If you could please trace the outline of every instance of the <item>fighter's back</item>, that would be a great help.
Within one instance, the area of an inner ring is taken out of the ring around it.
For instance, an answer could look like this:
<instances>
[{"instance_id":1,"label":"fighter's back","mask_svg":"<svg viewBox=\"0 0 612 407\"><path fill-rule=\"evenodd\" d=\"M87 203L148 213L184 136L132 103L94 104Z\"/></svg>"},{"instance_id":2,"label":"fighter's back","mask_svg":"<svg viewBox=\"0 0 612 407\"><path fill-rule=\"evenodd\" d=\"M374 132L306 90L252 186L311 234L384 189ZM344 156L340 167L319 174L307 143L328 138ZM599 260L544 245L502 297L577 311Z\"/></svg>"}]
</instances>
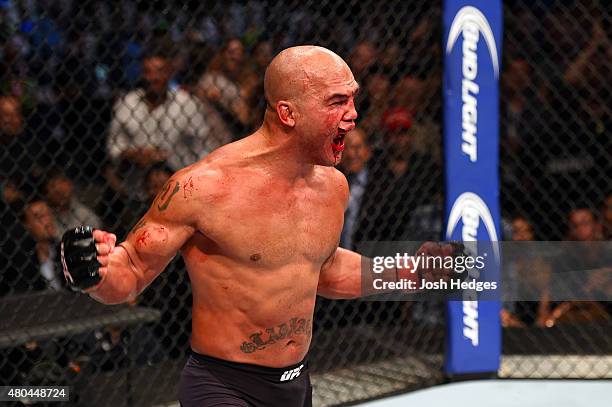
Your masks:
<instances>
[{"instance_id":1,"label":"fighter's back","mask_svg":"<svg viewBox=\"0 0 612 407\"><path fill-rule=\"evenodd\" d=\"M266 149L264 139L258 133L224 147L194 166L179 173L185 195L192 193L202 194L201 214L197 218L196 231L181 250L190 274L193 294L193 324L192 347L195 351L228 360L276 367L286 366L302 359L308 350L316 291L321 267L337 248L348 191L345 178L332 167L313 166L308 172L296 175L291 181L275 172L276 165L270 165L277 157L272 149Z\"/></svg>"}]
</instances>

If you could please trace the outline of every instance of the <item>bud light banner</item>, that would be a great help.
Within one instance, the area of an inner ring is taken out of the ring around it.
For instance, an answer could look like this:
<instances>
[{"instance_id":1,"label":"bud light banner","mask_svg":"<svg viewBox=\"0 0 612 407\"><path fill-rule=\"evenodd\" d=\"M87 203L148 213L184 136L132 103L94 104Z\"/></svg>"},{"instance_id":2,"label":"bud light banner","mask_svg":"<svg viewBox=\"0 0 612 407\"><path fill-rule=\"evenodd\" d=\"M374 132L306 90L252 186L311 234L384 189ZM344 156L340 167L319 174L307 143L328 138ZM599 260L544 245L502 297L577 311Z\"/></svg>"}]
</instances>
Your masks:
<instances>
[{"instance_id":1,"label":"bud light banner","mask_svg":"<svg viewBox=\"0 0 612 407\"><path fill-rule=\"evenodd\" d=\"M444 239L471 242L473 256L485 251L494 255L487 257L486 271L473 270L468 277L478 281L499 281L498 266L501 254L497 244L500 239L499 182L498 178L499 116L498 84L501 66L502 22L502 6L499 0L468 1L464 0L446 0L444 10L444 111L446 183L446 223ZM447 312L447 343L445 368L448 375L497 372L501 350L501 328L499 318L500 305L498 301L478 301L479 293L466 291L462 301L449 301Z\"/></svg>"}]
</instances>

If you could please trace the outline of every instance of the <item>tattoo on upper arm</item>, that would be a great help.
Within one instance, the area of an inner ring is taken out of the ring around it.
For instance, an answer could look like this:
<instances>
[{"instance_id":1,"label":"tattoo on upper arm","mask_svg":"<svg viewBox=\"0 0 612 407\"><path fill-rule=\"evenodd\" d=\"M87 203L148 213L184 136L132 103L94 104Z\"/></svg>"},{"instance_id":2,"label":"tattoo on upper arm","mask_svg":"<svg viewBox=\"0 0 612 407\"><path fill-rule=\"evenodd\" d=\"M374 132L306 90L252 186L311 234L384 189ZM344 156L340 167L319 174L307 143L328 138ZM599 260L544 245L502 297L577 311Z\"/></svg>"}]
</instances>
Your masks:
<instances>
[{"instance_id":1,"label":"tattoo on upper arm","mask_svg":"<svg viewBox=\"0 0 612 407\"><path fill-rule=\"evenodd\" d=\"M277 326L268 328L265 329L265 333L260 331L249 335L250 341L243 342L240 348L243 353L252 353L258 350L262 350L266 348L266 346L271 345L280 340L301 335L309 336L312 330L311 320L309 319L295 317L285 323L282 323Z\"/></svg>"},{"instance_id":2,"label":"tattoo on upper arm","mask_svg":"<svg viewBox=\"0 0 612 407\"><path fill-rule=\"evenodd\" d=\"M174 196L180 189L180 185L178 181L175 181L174 186L172 191L168 196L171 186L171 182L168 182L164 188L158 200L157 207L159 211L165 211L168 207L171 201Z\"/></svg>"},{"instance_id":3,"label":"tattoo on upper arm","mask_svg":"<svg viewBox=\"0 0 612 407\"><path fill-rule=\"evenodd\" d=\"M147 224L147 221L145 219L141 219L132 229L129 233L131 234L135 233L135 232L143 227Z\"/></svg>"}]
</instances>

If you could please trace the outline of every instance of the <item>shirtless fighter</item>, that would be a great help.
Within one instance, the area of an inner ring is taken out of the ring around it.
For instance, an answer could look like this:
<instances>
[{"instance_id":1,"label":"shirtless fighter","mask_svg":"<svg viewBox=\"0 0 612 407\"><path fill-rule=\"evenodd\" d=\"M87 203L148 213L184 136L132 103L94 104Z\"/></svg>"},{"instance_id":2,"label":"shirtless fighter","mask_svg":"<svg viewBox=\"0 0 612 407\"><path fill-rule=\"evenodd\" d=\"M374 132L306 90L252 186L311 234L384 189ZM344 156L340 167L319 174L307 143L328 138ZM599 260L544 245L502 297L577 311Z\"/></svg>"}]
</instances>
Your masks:
<instances>
[{"instance_id":1,"label":"shirtless fighter","mask_svg":"<svg viewBox=\"0 0 612 407\"><path fill-rule=\"evenodd\" d=\"M357 117L354 101L358 86L349 67L338 55L321 47L301 46L284 50L271 62L265 74L265 95L268 105L261 128L248 137L220 148L199 162L181 170L172 176L145 216L135 225L124 242L115 246L116 236L105 231L80 228L65 233L62 252L66 278L96 300L108 304L123 303L137 296L161 273L178 251L182 254L192 282L193 306L192 353L181 375L179 389L181 406L271 406L294 407L311 406L311 390L305 357L310 346L312 321L316 295L337 299L361 297L361 255L338 247L348 195L347 180L334 166L340 162L345 137L354 128ZM452 249L435 244L442 255L449 254Z\"/></svg>"}]
</instances>

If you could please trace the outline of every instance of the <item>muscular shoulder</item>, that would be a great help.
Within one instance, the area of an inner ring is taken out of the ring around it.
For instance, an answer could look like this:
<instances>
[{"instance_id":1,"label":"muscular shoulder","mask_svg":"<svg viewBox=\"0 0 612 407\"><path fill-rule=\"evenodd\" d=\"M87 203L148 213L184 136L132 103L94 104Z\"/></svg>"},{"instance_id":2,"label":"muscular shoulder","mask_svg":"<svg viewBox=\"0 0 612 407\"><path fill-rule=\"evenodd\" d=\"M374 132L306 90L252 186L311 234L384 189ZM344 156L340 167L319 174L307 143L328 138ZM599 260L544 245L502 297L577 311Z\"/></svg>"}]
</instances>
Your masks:
<instances>
[{"instance_id":1,"label":"muscular shoulder","mask_svg":"<svg viewBox=\"0 0 612 407\"><path fill-rule=\"evenodd\" d=\"M215 178L222 180L226 178L238 175L252 167L253 159L249 157L254 149L249 144L249 137L230 143L226 144L215 150L198 163L197 167L209 174L213 174Z\"/></svg>"},{"instance_id":2,"label":"muscular shoulder","mask_svg":"<svg viewBox=\"0 0 612 407\"><path fill-rule=\"evenodd\" d=\"M176 172L166 183L153 202L150 211L160 218L167 218L175 222L187 225L196 226L202 214L207 212L211 203L221 191L219 187L222 182L222 172L213 165L207 165L202 162L187 167Z\"/></svg>"},{"instance_id":3,"label":"muscular shoulder","mask_svg":"<svg viewBox=\"0 0 612 407\"><path fill-rule=\"evenodd\" d=\"M323 179L326 186L330 193L336 194L345 204L348 204L349 188L347 180L344 174L335 168L333 167L318 167L318 171Z\"/></svg>"},{"instance_id":4,"label":"muscular shoulder","mask_svg":"<svg viewBox=\"0 0 612 407\"><path fill-rule=\"evenodd\" d=\"M176 172L171 179L178 183L182 197L186 205L205 204L214 200L223 192L224 187L227 183L229 168L220 161L214 160L212 156L211 159L205 159ZM214 153L209 155L214 156Z\"/></svg>"}]
</instances>

